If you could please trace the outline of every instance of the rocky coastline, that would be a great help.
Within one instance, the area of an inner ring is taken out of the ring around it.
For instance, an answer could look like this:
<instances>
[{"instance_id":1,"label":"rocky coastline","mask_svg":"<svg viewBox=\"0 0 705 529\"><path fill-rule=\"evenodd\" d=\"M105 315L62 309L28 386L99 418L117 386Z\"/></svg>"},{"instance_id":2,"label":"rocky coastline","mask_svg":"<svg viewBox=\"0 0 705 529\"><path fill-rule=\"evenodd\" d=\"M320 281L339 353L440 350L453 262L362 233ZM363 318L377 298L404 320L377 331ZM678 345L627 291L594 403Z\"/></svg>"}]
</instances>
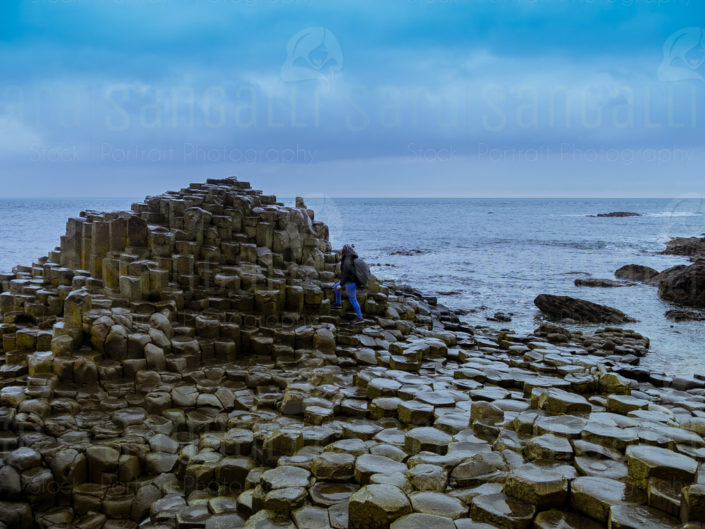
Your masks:
<instances>
[{"instance_id":1,"label":"rocky coastline","mask_svg":"<svg viewBox=\"0 0 705 529\"><path fill-rule=\"evenodd\" d=\"M330 310L339 257L328 241L328 229L300 199L290 208L233 177L196 184L134 204L130 212L89 212L69 221L59 248L32 265L0 276L0 528L152 529L297 528L490 529L695 528L705 521L705 376L671 377L638 366L649 347L649 339L619 326L582 334L547 322L528 335L465 324L453 313L411 287L375 280L358 295L368 323L354 326L347 302L342 313ZM632 269L621 278L635 281L651 273ZM597 308L580 304L576 309L592 314ZM628 321L626 315L610 313L616 322Z\"/></svg>"}]
</instances>

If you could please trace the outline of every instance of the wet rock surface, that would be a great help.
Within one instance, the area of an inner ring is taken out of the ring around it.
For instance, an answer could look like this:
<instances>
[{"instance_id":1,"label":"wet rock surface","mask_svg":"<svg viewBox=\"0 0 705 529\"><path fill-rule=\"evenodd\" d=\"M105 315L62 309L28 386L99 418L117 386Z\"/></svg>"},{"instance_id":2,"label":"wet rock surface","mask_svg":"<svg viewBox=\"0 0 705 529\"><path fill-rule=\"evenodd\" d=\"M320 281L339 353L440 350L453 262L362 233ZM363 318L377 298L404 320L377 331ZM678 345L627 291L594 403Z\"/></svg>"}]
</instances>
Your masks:
<instances>
[{"instance_id":1,"label":"wet rock surface","mask_svg":"<svg viewBox=\"0 0 705 529\"><path fill-rule=\"evenodd\" d=\"M347 302L344 311L330 312L339 258L328 243L327 229L299 199L292 209L234 179L214 180L148 199L121 213L90 212L69 221L59 249L34 264L0 276L0 425L0 527L126 528L347 528L442 529L644 527L672 527L704 521L705 382L698 378L678 379L640 369L637 360L649 350L648 339L630 330L610 326L591 333L572 332L549 323L526 335L461 324L455 315L410 288L374 281L359 296L367 322L354 326Z\"/></svg>"}]
</instances>

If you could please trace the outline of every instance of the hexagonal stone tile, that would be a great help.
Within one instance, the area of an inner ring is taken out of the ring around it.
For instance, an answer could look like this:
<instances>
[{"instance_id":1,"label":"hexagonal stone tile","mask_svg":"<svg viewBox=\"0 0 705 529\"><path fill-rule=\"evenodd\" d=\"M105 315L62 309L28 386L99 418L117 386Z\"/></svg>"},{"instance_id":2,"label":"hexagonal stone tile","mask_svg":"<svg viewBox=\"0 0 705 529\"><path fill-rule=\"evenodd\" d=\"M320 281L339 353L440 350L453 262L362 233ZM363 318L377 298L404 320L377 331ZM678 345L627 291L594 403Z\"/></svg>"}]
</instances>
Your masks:
<instances>
[{"instance_id":1,"label":"hexagonal stone tile","mask_svg":"<svg viewBox=\"0 0 705 529\"><path fill-rule=\"evenodd\" d=\"M581 474L588 476L592 476L620 480L625 479L628 475L628 470L626 465L620 461L616 461L608 459L602 459L587 457L575 457L575 466Z\"/></svg>"},{"instance_id":2,"label":"hexagonal stone tile","mask_svg":"<svg viewBox=\"0 0 705 529\"><path fill-rule=\"evenodd\" d=\"M575 479L571 482L570 495L570 505L575 509L589 516L606 524L608 522L610 510L613 506L644 503L646 499L645 494L632 487L628 488L626 484L620 481L605 478L584 476Z\"/></svg>"},{"instance_id":3,"label":"hexagonal stone tile","mask_svg":"<svg viewBox=\"0 0 705 529\"><path fill-rule=\"evenodd\" d=\"M414 455L422 451L427 451L439 454L445 454L448 450L448 445L451 441L451 436L444 432L436 428L430 427L418 427L410 430L406 433L405 440L405 448Z\"/></svg>"},{"instance_id":4,"label":"hexagonal stone tile","mask_svg":"<svg viewBox=\"0 0 705 529\"><path fill-rule=\"evenodd\" d=\"M268 470L262 473L261 478L261 484L265 491L281 488L292 487L308 487L311 474L308 470L293 466L281 466L276 468Z\"/></svg>"},{"instance_id":5,"label":"hexagonal stone tile","mask_svg":"<svg viewBox=\"0 0 705 529\"><path fill-rule=\"evenodd\" d=\"M582 413L587 414L592 411L592 405L583 396L556 388L550 388L538 397L538 407L547 413L552 414L569 414Z\"/></svg>"},{"instance_id":6,"label":"hexagonal stone tile","mask_svg":"<svg viewBox=\"0 0 705 529\"><path fill-rule=\"evenodd\" d=\"M439 516L445 516L456 519L468 514L468 508L462 501L455 497L438 492L428 492L418 492L414 493L409 496L414 511L420 513L431 514Z\"/></svg>"},{"instance_id":7,"label":"hexagonal stone tile","mask_svg":"<svg viewBox=\"0 0 705 529\"><path fill-rule=\"evenodd\" d=\"M610 529L679 529L681 525L678 519L669 516L662 512L647 506L629 505L617 505L612 507L610 511L609 524Z\"/></svg>"},{"instance_id":8,"label":"hexagonal stone tile","mask_svg":"<svg viewBox=\"0 0 705 529\"><path fill-rule=\"evenodd\" d=\"M456 529L456 525L452 518L442 516L420 513L411 513L400 518L391 524L390 529Z\"/></svg>"},{"instance_id":9,"label":"hexagonal stone tile","mask_svg":"<svg viewBox=\"0 0 705 529\"><path fill-rule=\"evenodd\" d=\"M530 464L526 464L512 470L505 483L504 493L532 504L540 508L559 507L565 503L568 497L568 480L558 472L549 470Z\"/></svg>"},{"instance_id":10,"label":"hexagonal stone tile","mask_svg":"<svg viewBox=\"0 0 705 529\"><path fill-rule=\"evenodd\" d=\"M630 477L640 483L644 489L648 478L653 477L676 480L693 483L699 465L695 460L687 456L662 448L645 445L629 446L626 452L627 461Z\"/></svg>"},{"instance_id":11,"label":"hexagonal stone tile","mask_svg":"<svg viewBox=\"0 0 705 529\"><path fill-rule=\"evenodd\" d=\"M324 452L313 459L311 471L316 478L321 480L344 481L352 479L354 472L355 457L351 454L343 452Z\"/></svg>"},{"instance_id":12,"label":"hexagonal stone tile","mask_svg":"<svg viewBox=\"0 0 705 529\"><path fill-rule=\"evenodd\" d=\"M407 468L405 464L398 462L386 457L369 454L363 454L357 458L355 463L354 476L356 481L361 484L367 484L371 475L378 473L387 474L398 472L402 473L406 472Z\"/></svg>"},{"instance_id":13,"label":"hexagonal stone tile","mask_svg":"<svg viewBox=\"0 0 705 529\"><path fill-rule=\"evenodd\" d=\"M358 484L344 482L340 483L332 482L318 481L310 490L311 501L316 505L323 507L327 507L344 502L355 492L360 488Z\"/></svg>"},{"instance_id":14,"label":"hexagonal stone tile","mask_svg":"<svg viewBox=\"0 0 705 529\"><path fill-rule=\"evenodd\" d=\"M556 510L550 510L539 513L534 520L533 529L601 529L603 526L591 519L575 513L567 512L563 512Z\"/></svg>"},{"instance_id":15,"label":"hexagonal stone tile","mask_svg":"<svg viewBox=\"0 0 705 529\"><path fill-rule=\"evenodd\" d=\"M471 516L474 521L481 522L485 522L500 527L511 529L524 529L528 528L535 515L535 507L532 505L512 497L501 494L482 495L478 496L473 500L471 508Z\"/></svg>"},{"instance_id":16,"label":"hexagonal stone tile","mask_svg":"<svg viewBox=\"0 0 705 529\"><path fill-rule=\"evenodd\" d=\"M405 515L411 513L412 509L409 499L400 489L392 485L380 484L374 484L363 487L350 497L348 507L349 529L359 529L384 528L389 526L392 522Z\"/></svg>"},{"instance_id":17,"label":"hexagonal stone tile","mask_svg":"<svg viewBox=\"0 0 705 529\"><path fill-rule=\"evenodd\" d=\"M524 453L528 459L533 460L541 459L567 461L573 459L573 449L568 439L551 434L546 434L530 439L524 449Z\"/></svg>"}]
</instances>

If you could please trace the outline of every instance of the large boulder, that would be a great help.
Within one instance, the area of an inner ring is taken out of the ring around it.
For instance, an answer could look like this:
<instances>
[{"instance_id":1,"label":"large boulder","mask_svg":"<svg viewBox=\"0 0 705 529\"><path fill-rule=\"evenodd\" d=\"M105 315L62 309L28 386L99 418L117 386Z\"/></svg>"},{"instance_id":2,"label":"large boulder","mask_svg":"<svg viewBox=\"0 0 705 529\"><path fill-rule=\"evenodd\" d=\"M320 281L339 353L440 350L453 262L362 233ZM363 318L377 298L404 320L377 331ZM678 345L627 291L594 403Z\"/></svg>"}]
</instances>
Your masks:
<instances>
[{"instance_id":1,"label":"large boulder","mask_svg":"<svg viewBox=\"0 0 705 529\"><path fill-rule=\"evenodd\" d=\"M705 259L699 259L689 266L682 265L666 270L659 275L659 295L665 300L689 306L698 307L705 307Z\"/></svg>"},{"instance_id":2,"label":"large boulder","mask_svg":"<svg viewBox=\"0 0 705 529\"><path fill-rule=\"evenodd\" d=\"M607 323L616 324L636 321L617 309L607 306L576 298L565 296L558 296L546 294L541 294L535 298L534 302L537 307L551 318L560 320L565 319L571 319L578 322L601 323Z\"/></svg>"},{"instance_id":3,"label":"large boulder","mask_svg":"<svg viewBox=\"0 0 705 529\"><path fill-rule=\"evenodd\" d=\"M615 278L641 282L651 282L655 276L657 276L659 272L651 267L635 264L629 264L619 268L619 269L615 271Z\"/></svg>"}]
</instances>

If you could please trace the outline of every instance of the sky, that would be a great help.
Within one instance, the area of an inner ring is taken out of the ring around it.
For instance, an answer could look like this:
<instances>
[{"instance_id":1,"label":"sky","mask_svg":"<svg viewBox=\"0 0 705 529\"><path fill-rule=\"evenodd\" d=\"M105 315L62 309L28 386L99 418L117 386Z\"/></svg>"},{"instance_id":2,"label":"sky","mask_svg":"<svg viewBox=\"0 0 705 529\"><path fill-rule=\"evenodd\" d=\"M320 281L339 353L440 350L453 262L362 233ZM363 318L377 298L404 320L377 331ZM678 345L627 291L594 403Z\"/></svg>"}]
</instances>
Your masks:
<instances>
[{"instance_id":1,"label":"sky","mask_svg":"<svg viewBox=\"0 0 705 529\"><path fill-rule=\"evenodd\" d=\"M246 0L1 0L0 19L0 197L142 197L214 177L234 176L278 196L477 196L575 197L584 196L703 196L705 187L705 2L698 0Z\"/></svg>"}]
</instances>

